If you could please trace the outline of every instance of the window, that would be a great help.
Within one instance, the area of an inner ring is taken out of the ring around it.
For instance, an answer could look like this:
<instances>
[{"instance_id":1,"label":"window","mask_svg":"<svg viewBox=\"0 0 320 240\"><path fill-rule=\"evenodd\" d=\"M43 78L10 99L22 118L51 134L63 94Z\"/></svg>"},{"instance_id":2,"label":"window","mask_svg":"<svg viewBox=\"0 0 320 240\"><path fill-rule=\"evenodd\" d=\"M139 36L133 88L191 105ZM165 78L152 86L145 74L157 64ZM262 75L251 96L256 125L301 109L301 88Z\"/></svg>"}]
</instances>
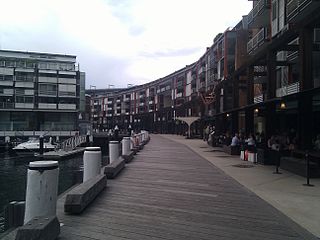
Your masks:
<instances>
[{"instance_id":1,"label":"window","mask_svg":"<svg viewBox=\"0 0 320 240\"><path fill-rule=\"evenodd\" d=\"M26 65L27 68L35 68L36 64L33 62L27 62Z\"/></svg>"},{"instance_id":2,"label":"window","mask_svg":"<svg viewBox=\"0 0 320 240\"><path fill-rule=\"evenodd\" d=\"M17 63L17 67L24 68L26 67L26 62L22 61L18 61Z\"/></svg>"},{"instance_id":3,"label":"window","mask_svg":"<svg viewBox=\"0 0 320 240\"><path fill-rule=\"evenodd\" d=\"M6 66L9 67L15 67L15 61L6 61Z\"/></svg>"},{"instance_id":4,"label":"window","mask_svg":"<svg viewBox=\"0 0 320 240\"><path fill-rule=\"evenodd\" d=\"M34 75L33 73L17 72L16 73L16 81L32 82L34 81Z\"/></svg>"},{"instance_id":5,"label":"window","mask_svg":"<svg viewBox=\"0 0 320 240\"><path fill-rule=\"evenodd\" d=\"M277 17L277 1L273 1L272 4L272 20L275 20Z\"/></svg>"},{"instance_id":6,"label":"window","mask_svg":"<svg viewBox=\"0 0 320 240\"><path fill-rule=\"evenodd\" d=\"M0 81L13 81L13 76L11 75L0 75Z\"/></svg>"},{"instance_id":7,"label":"window","mask_svg":"<svg viewBox=\"0 0 320 240\"><path fill-rule=\"evenodd\" d=\"M56 96L57 92L57 85L53 84L39 84L39 94L42 95L47 95Z\"/></svg>"},{"instance_id":8,"label":"window","mask_svg":"<svg viewBox=\"0 0 320 240\"><path fill-rule=\"evenodd\" d=\"M41 69L47 69L47 63L40 62L38 65L38 68Z\"/></svg>"},{"instance_id":9,"label":"window","mask_svg":"<svg viewBox=\"0 0 320 240\"><path fill-rule=\"evenodd\" d=\"M33 97L27 96L16 96L16 103L33 103Z\"/></svg>"}]
</instances>

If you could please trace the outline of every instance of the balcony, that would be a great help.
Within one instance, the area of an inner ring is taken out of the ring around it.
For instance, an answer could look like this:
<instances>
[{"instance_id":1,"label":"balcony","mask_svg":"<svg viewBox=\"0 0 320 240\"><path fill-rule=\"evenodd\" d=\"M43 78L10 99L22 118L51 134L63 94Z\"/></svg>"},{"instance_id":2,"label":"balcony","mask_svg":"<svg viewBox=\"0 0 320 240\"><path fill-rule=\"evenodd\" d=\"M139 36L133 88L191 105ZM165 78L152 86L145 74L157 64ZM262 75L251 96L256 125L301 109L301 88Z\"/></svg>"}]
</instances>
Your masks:
<instances>
[{"instance_id":1,"label":"balcony","mask_svg":"<svg viewBox=\"0 0 320 240\"><path fill-rule=\"evenodd\" d=\"M284 86L280 88L276 89L276 97L281 97L293 94L300 92L300 84L299 82L295 82L295 83L290 84L286 86Z\"/></svg>"},{"instance_id":2,"label":"balcony","mask_svg":"<svg viewBox=\"0 0 320 240\"><path fill-rule=\"evenodd\" d=\"M130 98L124 98L124 102L129 102L130 100Z\"/></svg>"},{"instance_id":3,"label":"balcony","mask_svg":"<svg viewBox=\"0 0 320 240\"><path fill-rule=\"evenodd\" d=\"M262 28L247 44L247 52L250 54L267 41L267 28Z\"/></svg>"},{"instance_id":4,"label":"balcony","mask_svg":"<svg viewBox=\"0 0 320 240\"><path fill-rule=\"evenodd\" d=\"M57 91L43 90L40 89L39 92L39 96L52 96L56 97L57 95Z\"/></svg>"},{"instance_id":5,"label":"balcony","mask_svg":"<svg viewBox=\"0 0 320 240\"><path fill-rule=\"evenodd\" d=\"M14 107L14 103L8 102L0 102L0 109L13 109Z\"/></svg>"},{"instance_id":6,"label":"balcony","mask_svg":"<svg viewBox=\"0 0 320 240\"><path fill-rule=\"evenodd\" d=\"M139 106L145 106L145 103L139 103Z\"/></svg>"},{"instance_id":7,"label":"balcony","mask_svg":"<svg viewBox=\"0 0 320 240\"><path fill-rule=\"evenodd\" d=\"M0 89L0 96L13 96L13 89Z\"/></svg>"},{"instance_id":8,"label":"balcony","mask_svg":"<svg viewBox=\"0 0 320 240\"><path fill-rule=\"evenodd\" d=\"M55 109L57 108L57 104L53 103L39 103L38 105L38 109Z\"/></svg>"},{"instance_id":9,"label":"balcony","mask_svg":"<svg viewBox=\"0 0 320 240\"><path fill-rule=\"evenodd\" d=\"M65 110L76 110L76 104L58 104L58 109Z\"/></svg>"},{"instance_id":10,"label":"balcony","mask_svg":"<svg viewBox=\"0 0 320 240\"><path fill-rule=\"evenodd\" d=\"M0 86L13 86L13 79L12 81L8 81L0 80Z\"/></svg>"},{"instance_id":11,"label":"balcony","mask_svg":"<svg viewBox=\"0 0 320 240\"><path fill-rule=\"evenodd\" d=\"M15 108L31 109L35 108L34 107L34 103L15 103Z\"/></svg>"},{"instance_id":12,"label":"balcony","mask_svg":"<svg viewBox=\"0 0 320 240\"><path fill-rule=\"evenodd\" d=\"M155 102L151 100L150 102L149 100L149 105L155 104L153 103Z\"/></svg>"},{"instance_id":13,"label":"balcony","mask_svg":"<svg viewBox=\"0 0 320 240\"><path fill-rule=\"evenodd\" d=\"M303 13L304 12L308 12L318 11L318 8L320 4L319 1L313 0L288 0L287 3L286 9L287 17L287 22L290 23L294 23L301 20L301 18L305 17ZM299 18L300 16L300 20Z\"/></svg>"},{"instance_id":14,"label":"balcony","mask_svg":"<svg viewBox=\"0 0 320 240\"><path fill-rule=\"evenodd\" d=\"M254 97L254 103L257 104L255 103L260 103L264 101L263 94L261 94Z\"/></svg>"},{"instance_id":15,"label":"balcony","mask_svg":"<svg viewBox=\"0 0 320 240\"><path fill-rule=\"evenodd\" d=\"M249 11L248 18L248 23L251 28L259 28L265 26L269 23L270 14L268 10L270 7L269 0L260 0L250 12Z\"/></svg>"},{"instance_id":16,"label":"balcony","mask_svg":"<svg viewBox=\"0 0 320 240\"><path fill-rule=\"evenodd\" d=\"M116 102L116 103L120 103L121 101L121 99L117 99Z\"/></svg>"}]
</instances>

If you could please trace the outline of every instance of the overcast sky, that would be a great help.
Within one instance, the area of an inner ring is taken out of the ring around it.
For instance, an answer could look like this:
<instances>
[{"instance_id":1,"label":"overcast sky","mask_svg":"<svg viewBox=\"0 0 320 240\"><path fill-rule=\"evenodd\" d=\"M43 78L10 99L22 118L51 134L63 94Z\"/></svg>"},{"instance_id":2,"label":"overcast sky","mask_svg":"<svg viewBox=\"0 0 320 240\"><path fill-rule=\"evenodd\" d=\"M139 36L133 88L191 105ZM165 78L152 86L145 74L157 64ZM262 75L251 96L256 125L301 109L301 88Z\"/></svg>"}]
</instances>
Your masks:
<instances>
[{"instance_id":1,"label":"overcast sky","mask_svg":"<svg viewBox=\"0 0 320 240\"><path fill-rule=\"evenodd\" d=\"M243 0L122 0L0 0L1 5L0 24L0 49L12 50L35 51L76 55L82 71L86 71L86 86L94 85L98 88L117 87L125 87L129 84L140 84L152 81L165 76L199 59L208 47L212 45L213 38L220 32L224 32L228 27L234 27L241 19L243 15L247 15L252 7L252 1Z\"/></svg>"}]
</instances>

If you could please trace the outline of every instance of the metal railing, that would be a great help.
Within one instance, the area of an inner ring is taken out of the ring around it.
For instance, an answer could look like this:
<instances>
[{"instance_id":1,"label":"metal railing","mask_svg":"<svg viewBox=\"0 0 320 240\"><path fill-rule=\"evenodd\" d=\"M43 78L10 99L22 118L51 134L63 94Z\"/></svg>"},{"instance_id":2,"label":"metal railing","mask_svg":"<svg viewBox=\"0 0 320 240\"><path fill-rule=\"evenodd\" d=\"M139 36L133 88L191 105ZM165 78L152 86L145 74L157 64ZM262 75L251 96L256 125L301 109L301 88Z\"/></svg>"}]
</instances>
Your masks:
<instances>
[{"instance_id":1,"label":"metal railing","mask_svg":"<svg viewBox=\"0 0 320 240\"><path fill-rule=\"evenodd\" d=\"M257 48L263 44L267 38L267 28L262 28L247 44L247 52L250 53Z\"/></svg>"},{"instance_id":2,"label":"metal railing","mask_svg":"<svg viewBox=\"0 0 320 240\"><path fill-rule=\"evenodd\" d=\"M300 92L300 84L299 82L295 82L295 83L290 84L286 86L284 86L280 88L276 89L276 97L280 97L289 95L294 94Z\"/></svg>"},{"instance_id":3,"label":"metal railing","mask_svg":"<svg viewBox=\"0 0 320 240\"><path fill-rule=\"evenodd\" d=\"M248 22L249 24L253 22L254 20L262 10L269 6L268 1L266 0L260 0L250 12L249 11L248 18Z\"/></svg>"},{"instance_id":4,"label":"metal railing","mask_svg":"<svg viewBox=\"0 0 320 240\"><path fill-rule=\"evenodd\" d=\"M287 19L289 22L293 18L308 5L312 3L312 0L291 0L290 2L289 0L286 7L287 11Z\"/></svg>"},{"instance_id":5,"label":"metal railing","mask_svg":"<svg viewBox=\"0 0 320 240\"><path fill-rule=\"evenodd\" d=\"M254 103L260 103L264 101L264 99L263 94L261 94L254 97Z\"/></svg>"},{"instance_id":6,"label":"metal railing","mask_svg":"<svg viewBox=\"0 0 320 240\"><path fill-rule=\"evenodd\" d=\"M14 107L14 103L8 102L0 102L0 109L13 109Z\"/></svg>"},{"instance_id":7,"label":"metal railing","mask_svg":"<svg viewBox=\"0 0 320 240\"><path fill-rule=\"evenodd\" d=\"M62 149L60 150L67 151L74 150L77 146L81 145L81 144L86 142L86 136L84 135L82 136L74 136L64 141L60 144L58 144L55 148L56 151Z\"/></svg>"}]
</instances>

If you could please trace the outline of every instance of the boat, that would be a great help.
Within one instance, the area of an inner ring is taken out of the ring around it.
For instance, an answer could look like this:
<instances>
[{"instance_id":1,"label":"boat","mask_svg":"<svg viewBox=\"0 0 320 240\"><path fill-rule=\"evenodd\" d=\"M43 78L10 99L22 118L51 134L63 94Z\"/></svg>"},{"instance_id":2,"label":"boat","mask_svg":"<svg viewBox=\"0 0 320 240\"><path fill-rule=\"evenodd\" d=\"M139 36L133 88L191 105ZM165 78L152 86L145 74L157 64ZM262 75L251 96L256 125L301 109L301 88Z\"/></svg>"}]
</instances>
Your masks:
<instances>
[{"instance_id":1,"label":"boat","mask_svg":"<svg viewBox=\"0 0 320 240\"><path fill-rule=\"evenodd\" d=\"M38 155L40 151L40 144L39 139L36 138L32 138L25 142L19 144L15 147L12 150L18 154L22 154L27 155L31 154L32 155ZM56 145L54 145L50 142L44 142L44 147L43 151L46 152L55 150Z\"/></svg>"}]
</instances>

